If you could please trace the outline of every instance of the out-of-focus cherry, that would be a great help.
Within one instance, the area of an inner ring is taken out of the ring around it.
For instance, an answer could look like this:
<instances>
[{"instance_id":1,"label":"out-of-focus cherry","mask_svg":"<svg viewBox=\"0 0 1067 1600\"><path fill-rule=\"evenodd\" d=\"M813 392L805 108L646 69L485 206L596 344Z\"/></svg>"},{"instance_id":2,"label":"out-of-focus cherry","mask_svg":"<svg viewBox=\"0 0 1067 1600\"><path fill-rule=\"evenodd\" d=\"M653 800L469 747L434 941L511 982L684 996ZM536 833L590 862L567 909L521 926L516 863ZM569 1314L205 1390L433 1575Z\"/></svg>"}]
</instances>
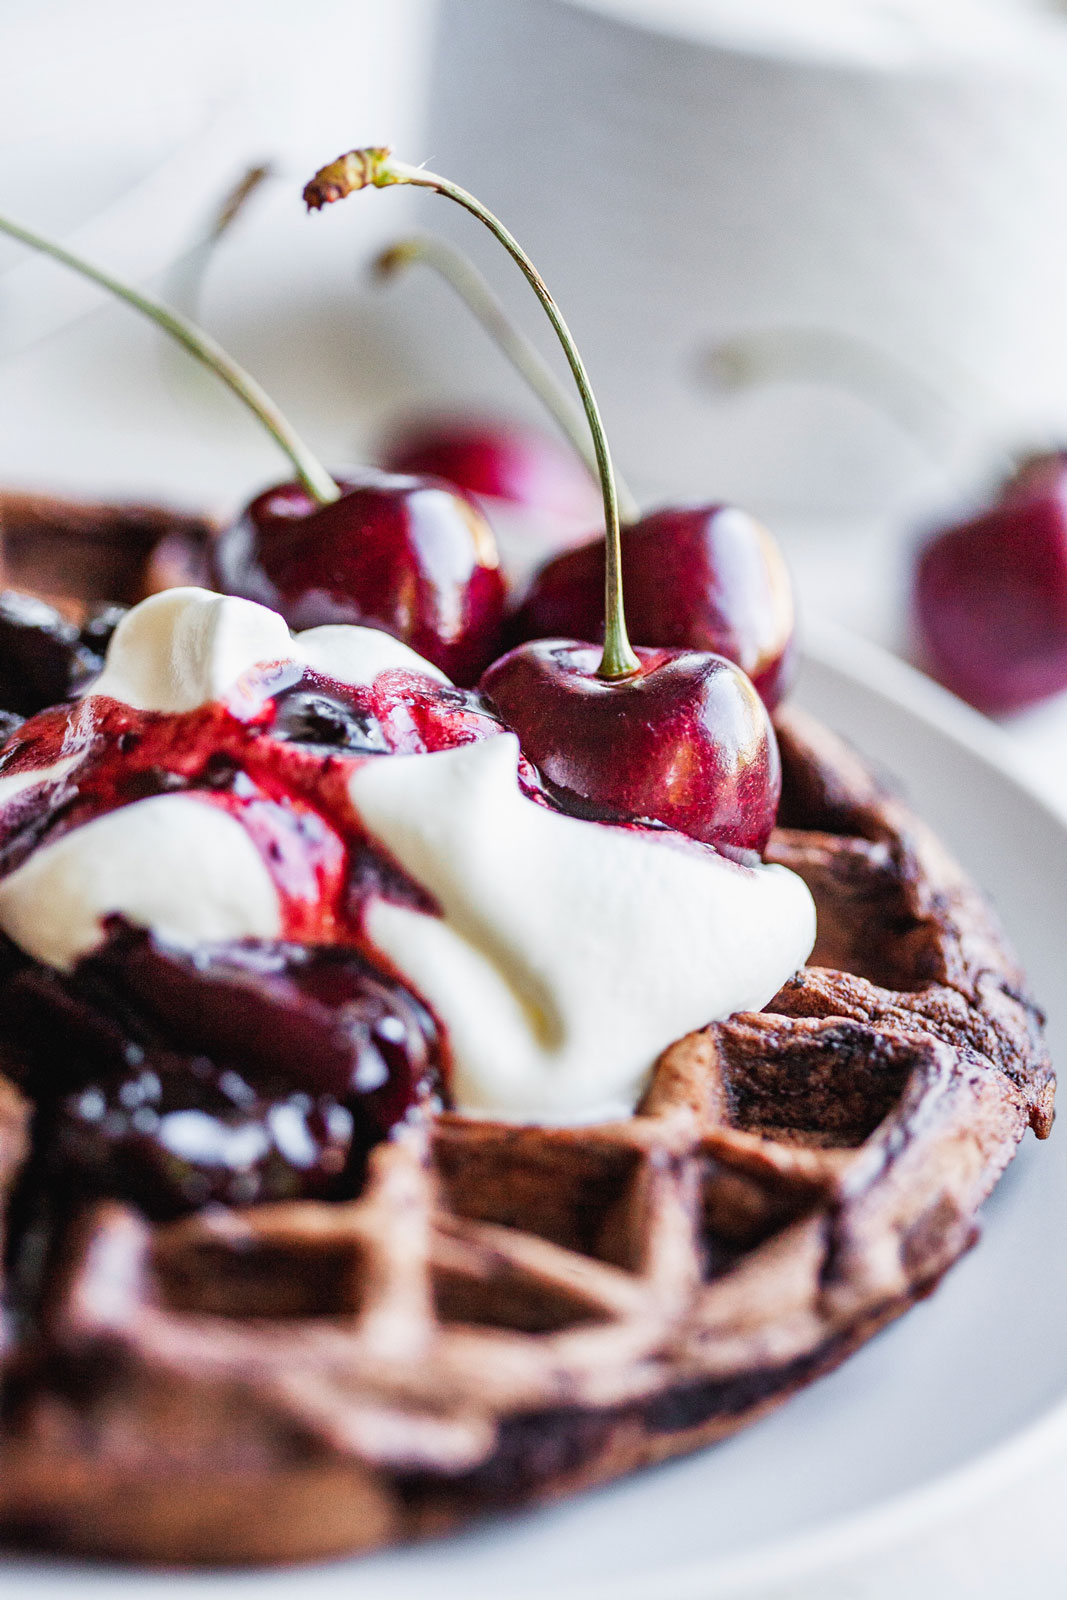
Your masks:
<instances>
[{"instance_id":1,"label":"out-of-focus cherry","mask_svg":"<svg viewBox=\"0 0 1067 1600\"><path fill-rule=\"evenodd\" d=\"M518 732L524 752L550 782L564 806L609 820L652 819L714 846L761 852L774 825L781 788L779 753L767 712L749 679L725 658L703 652L637 649L638 672L620 684L597 676L598 647L551 639L521 646L495 662L480 683L505 721Z\"/></svg>"},{"instance_id":2,"label":"out-of-focus cherry","mask_svg":"<svg viewBox=\"0 0 1067 1600\"><path fill-rule=\"evenodd\" d=\"M530 425L516 421L442 416L425 418L393 433L383 453L383 463L389 471L442 477L481 502L501 502L567 522L583 524L587 532L600 513L600 496L586 469L569 446Z\"/></svg>"},{"instance_id":3,"label":"out-of-focus cherry","mask_svg":"<svg viewBox=\"0 0 1067 1600\"><path fill-rule=\"evenodd\" d=\"M512 424L434 418L401 437L385 458L396 469L442 474L478 497L497 535L506 576L517 591L534 580L507 636L511 645L535 638L601 638L604 547L589 538L595 519L591 485L598 468L583 419L549 367L466 256L445 240L427 234L396 241L373 264L376 277L388 280L417 261L427 265L448 282L554 418L574 453L566 455L559 441ZM631 634L646 645L708 650L725 655L753 677L768 706L773 706L788 686L794 656L792 587L781 553L769 532L743 511L718 505L683 505L639 517L637 505L616 474L623 529L622 559ZM560 555L580 545L581 554Z\"/></svg>"},{"instance_id":4,"label":"out-of-focus cherry","mask_svg":"<svg viewBox=\"0 0 1067 1600\"><path fill-rule=\"evenodd\" d=\"M704 504L662 508L621 529L621 559L629 631L643 645L711 651L737 664L752 680L767 706L773 709L791 684L795 662L794 605L789 574L776 541L758 521L737 507ZM603 631L604 541L562 554L541 569L507 628L509 643L552 637L601 638Z\"/></svg>"},{"instance_id":5,"label":"out-of-focus cherry","mask_svg":"<svg viewBox=\"0 0 1067 1600\"><path fill-rule=\"evenodd\" d=\"M593 813L618 819L655 819L711 844L745 850L761 850L773 825L780 787L778 752L765 707L743 672L717 655L690 651L651 650L635 653L628 640L623 604L617 488L604 429L584 365L559 310L535 268L512 236L471 194L431 172L396 161L387 149L354 150L320 171L304 191L308 206L318 208L363 187L406 183L431 188L458 202L483 222L510 253L537 294L559 338L578 387L593 440L602 489L606 538L603 568L605 612L604 647L564 639L521 644L488 669L480 685L518 736L524 751L562 795Z\"/></svg>"},{"instance_id":6,"label":"out-of-focus cherry","mask_svg":"<svg viewBox=\"0 0 1067 1600\"><path fill-rule=\"evenodd\" d=\"M539 430L515 421L476 420L441 416L424 420L394 434L384 453L384 464L391 471L433 475L454 484L477 502L495 533L503 573L511 589L521 591L538 568L551 557L587 539L599 516L599 494L586 469L568 446Z\"/></svg>"},{"instance_id":7,"label":"out-of-focus cherry","mask_svg":"<svg viewBox=\"0 0 1067 1600\"><path fill-rule=\"evenodd\" d=\"M279 485L259 495L218 541L214 559L221 589L273 607L296 629L338 622L368 624L394 634L463 685L472 683L498 651L505 593L492 533L475 503L442 481L367 470L340 476L341 497L327 505L317 505L299 482Z\"/></svg>"},{"instance_id":8,"label":"out-of-focus cherry","mask_svg":"<svg viewBox=\"0 0 1067 1600\"><path fill-rule=\"evenodd\" d=\"M921 641L929 666L942 683L983 711L996 714L1020 709L1067 688L1067 453L1051 452L1025 460L989 511L935 535L919 553L915 582L915 607Z\"/></svg>"}]
</instances>

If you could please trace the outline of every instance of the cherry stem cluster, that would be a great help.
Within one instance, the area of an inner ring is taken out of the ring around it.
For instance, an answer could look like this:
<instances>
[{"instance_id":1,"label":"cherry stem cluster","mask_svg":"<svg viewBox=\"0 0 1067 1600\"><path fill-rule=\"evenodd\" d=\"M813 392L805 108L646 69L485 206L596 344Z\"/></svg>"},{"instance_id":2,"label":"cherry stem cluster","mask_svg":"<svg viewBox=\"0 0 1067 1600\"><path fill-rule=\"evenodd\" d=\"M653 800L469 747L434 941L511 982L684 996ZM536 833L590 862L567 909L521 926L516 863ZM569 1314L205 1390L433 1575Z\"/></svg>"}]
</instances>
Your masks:
<instances>
[{"instance_id":1,"label":"cherry stem cluster","mask_svg":"<svg viewBox=\"0 0 1067 1600\"><path fill-rule=\"evenodd\" d=\"M444 177L398 160L387 147L369 147L351 151L319 170L303 191L308 210L319 209L364 188L406 185L430 189L460 205L484 224L516 262L540 301L558 337L578 389L591 434L603 497L606 537L605 590L605 642L597 675L610 681L632 677L640 665L627 636L622 591L618 494L610 453L599 409L583 362L556 302L528 256L504 225L470 193Z\"/></svg>"},{"instance_id":2,"label":"cherry stem cluster","mask_svg":"<svg viewBox=\"0 0 1067 1600\"><path fill-rule=\"evenodd\" d=\"M254 414L286 454L307 492L319 505L329 504L341 496L338 486L258 383L209 335L171 307L92 264L46 236L0 214L0 231L58 262L110 292L163 329L201 363L218 375Z\"/></svg>"},{"instance_id":3,"label":"cherry stem cluster","mask_svg":"<svg viewBox=\"0 0 1067 1600\"><path fill-rule=\"evenodd\" d=\"M535 346L513 322L489 284L465 254L450 243L432 235L421 234L403 238L380 252L371 265L377 278L389 280L417 262L426 265L446 281L549 412L562 433L586 465L595 482L599 482L598 464L582 411L574 405ZM616 469L615 480L622 522L632 522L640 515L636 502Z\"/></svg>"}]
</instances>

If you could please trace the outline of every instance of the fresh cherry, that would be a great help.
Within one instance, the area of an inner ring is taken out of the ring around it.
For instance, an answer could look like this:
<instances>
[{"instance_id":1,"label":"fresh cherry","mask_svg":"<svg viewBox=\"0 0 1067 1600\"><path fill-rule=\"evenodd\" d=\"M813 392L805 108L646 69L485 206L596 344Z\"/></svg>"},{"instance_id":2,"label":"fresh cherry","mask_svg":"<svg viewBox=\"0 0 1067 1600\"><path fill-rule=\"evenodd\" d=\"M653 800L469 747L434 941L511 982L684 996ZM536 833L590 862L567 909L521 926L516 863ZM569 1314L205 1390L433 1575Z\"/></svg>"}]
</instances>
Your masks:
<instances>
[{"instance_id":1,"label":"fresh cherry","mask_svg":"<svg viewBox=\"0 0 1067 1600\"><path fill-rule=\"evenodd\" d=\"M794 611L789 573L775 540L759 522L738 508L718 504L662 508L621 529L621 557L629 631L644 645L710 651L735 663L749 676L769 709L775 706L789 687L795 664ZM510 642L559 637L591 639L602 638L605 544L599 541L562 554L540 569L507 632Z\"/></svg>"},{"instance_id":2,"label":"fresh cherry","mask_svg":"<svg viewBox=\"0 0 1067 1600\"><path fill-rule=\"evenodd\" d=\"M942 683L981 710L996 714L1020 709L1067 688L1067 453L1053 452L1026 460L991 509L971 520L940 532L925 545L917 561L914 604L922 643L930 668Z\"/></svg>"},{"instance_id":3,"label":"fresh cherry","mask_svg":"<svg viewBox=\"0 0 1067 1600\"><path fill-rule=\"evenodd\" d=\"M523 749L564 800L576 801L594 815L662 822L705 842L743 851L761 851L773 825L781 786L777 745L764 704L740 669L715 654L648 649L637 655L630 644L624 614L617 486L601 417L582 360L554 299L518 242L472 194L434 173L396 160L387 148L353 150L319 171L305 189L305 202L314 210L364 188L406 184L432 189L463 206L489 228L524 273L557 333L581 396L601 482L606 540L603 567L605 619L603 648L564 639L521 644L486 671L480 686L518 735Z\"/></svg>"},{"instance_id":4,"label":"fresh cherry","mask_svg":"<svg viewBox=\"0 0 1067 1600\"><path fill-rule=\"evenodd\" d=\"M505 593L492 533L474 502L440 480L368 470L339 477L341 496L328 505L317 504L299 482L281 484L259 495L218 541L215 552L216 578L223 591L252 599L278 610L295 629L326 623L360 623L390 631L461 684L472 684L498 650Z\"/></svg>"},{"instance_id":5,"label":"fresh cherry","mask_svg":"<svg viewBox=\"0 0 1067 1600\"><path fill-rule=\"evenodd\" d=\"M481 687L519 737L524 752L549 782L563 807L607 820L651 819L717 847L762 852L774 824L781 787L778 747L766 710L746 676L722 657L699 652L638 649L639 670L624 683L609 683L596 674L600 653L596 646L553 640L523 645L504 656L485 673Z\"/></svg>"}]
</instances>

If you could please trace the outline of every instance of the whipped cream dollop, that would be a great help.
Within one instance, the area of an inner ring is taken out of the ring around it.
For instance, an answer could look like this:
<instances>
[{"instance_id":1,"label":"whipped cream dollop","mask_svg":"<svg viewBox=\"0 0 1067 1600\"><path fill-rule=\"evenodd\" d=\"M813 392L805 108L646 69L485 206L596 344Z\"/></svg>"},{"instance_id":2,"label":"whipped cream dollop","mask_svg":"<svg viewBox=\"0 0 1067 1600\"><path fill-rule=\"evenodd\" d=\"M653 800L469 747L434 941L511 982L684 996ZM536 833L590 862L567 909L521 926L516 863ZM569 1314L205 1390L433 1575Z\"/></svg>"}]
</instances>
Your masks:
<instances>
[{"instance_id":1,"label":"whipped cream dollop","mask_svg":"<svg viewBox=\"0 0 1067 1600\"><path fill-rule=\"evenodd\" d=\"M447 1034L453 1102L462 1110L519 1119L579 1123L632 1110L660 1050L690 1029L766 1003L809 954L815 937L815 909L804 882L780 865L742 865L668 830L609 825L566 815L528 795L520 783L520 750L516 736L489 723L489 733L427 754L324 754L355 837L372 839L421 895L369 894L359 935L431 1008ZM217 940L287 936L275 841L204 789L130 799L35 845L0 880L0 928L32 957L65 971L102 942L105 918L116 913L183 948ZM0 830L70 788L100 737L93 710L111 701L139 712L180 716L221 702L239 716L253 716L278 683L292 683L302 670L353 688L405 682L447 692L448 679L403 644L377 630L337 624L291 636L282 618L259 605L193 588L153 596L127 614L114 634L103 673L65 725L59 758L41 766L0 762ZM300 924L310 940L338 938L334 924L317 926L313 903ZM288 894L300 863L284 866Z\"/></svg>"}]
</instances>

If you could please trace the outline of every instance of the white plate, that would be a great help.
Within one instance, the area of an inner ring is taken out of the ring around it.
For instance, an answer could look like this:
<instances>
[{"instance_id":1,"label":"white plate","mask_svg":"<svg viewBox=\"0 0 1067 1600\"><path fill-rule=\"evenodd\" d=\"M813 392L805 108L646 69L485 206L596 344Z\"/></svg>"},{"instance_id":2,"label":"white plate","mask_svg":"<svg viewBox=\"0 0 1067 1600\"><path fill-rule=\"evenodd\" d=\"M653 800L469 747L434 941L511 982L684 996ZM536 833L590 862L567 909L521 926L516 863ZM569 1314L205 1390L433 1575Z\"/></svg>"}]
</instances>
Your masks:
<instances>
[{"instance_id":1,"label":"white plate","mask_svg":"<svg viewBox=\"0 0 1067 1600\"><path fill-rule=\"evenodd\" d=\"M1049 1251L1045 1218L1067 1216L1067 1143L1061 1138L1040 1149L1029 1139L986 1209L984 1238L935 1295L830 1376L733 1441L553 1508L495 1522L452 1540L350 1563L271 1574L157 1575L29 1561L0 1563L0 1588L6 1600L65 1600L75 1586L82 1600L242 1600L499 1600L699 1600L776 1587L886 1545L994 1490L1067 1443L1067 1255ZM869 645L822 626L812 631L799 699L902 780L919 810L934 824L993 897L1050 1013L1053 1053L1067 1054L1067 1009L1060 1001L1065 942L1063 904L1067 880L1067 825L1010 777L1010 748L996 730L906 667Z\"/></svg>"}]
</instances>

